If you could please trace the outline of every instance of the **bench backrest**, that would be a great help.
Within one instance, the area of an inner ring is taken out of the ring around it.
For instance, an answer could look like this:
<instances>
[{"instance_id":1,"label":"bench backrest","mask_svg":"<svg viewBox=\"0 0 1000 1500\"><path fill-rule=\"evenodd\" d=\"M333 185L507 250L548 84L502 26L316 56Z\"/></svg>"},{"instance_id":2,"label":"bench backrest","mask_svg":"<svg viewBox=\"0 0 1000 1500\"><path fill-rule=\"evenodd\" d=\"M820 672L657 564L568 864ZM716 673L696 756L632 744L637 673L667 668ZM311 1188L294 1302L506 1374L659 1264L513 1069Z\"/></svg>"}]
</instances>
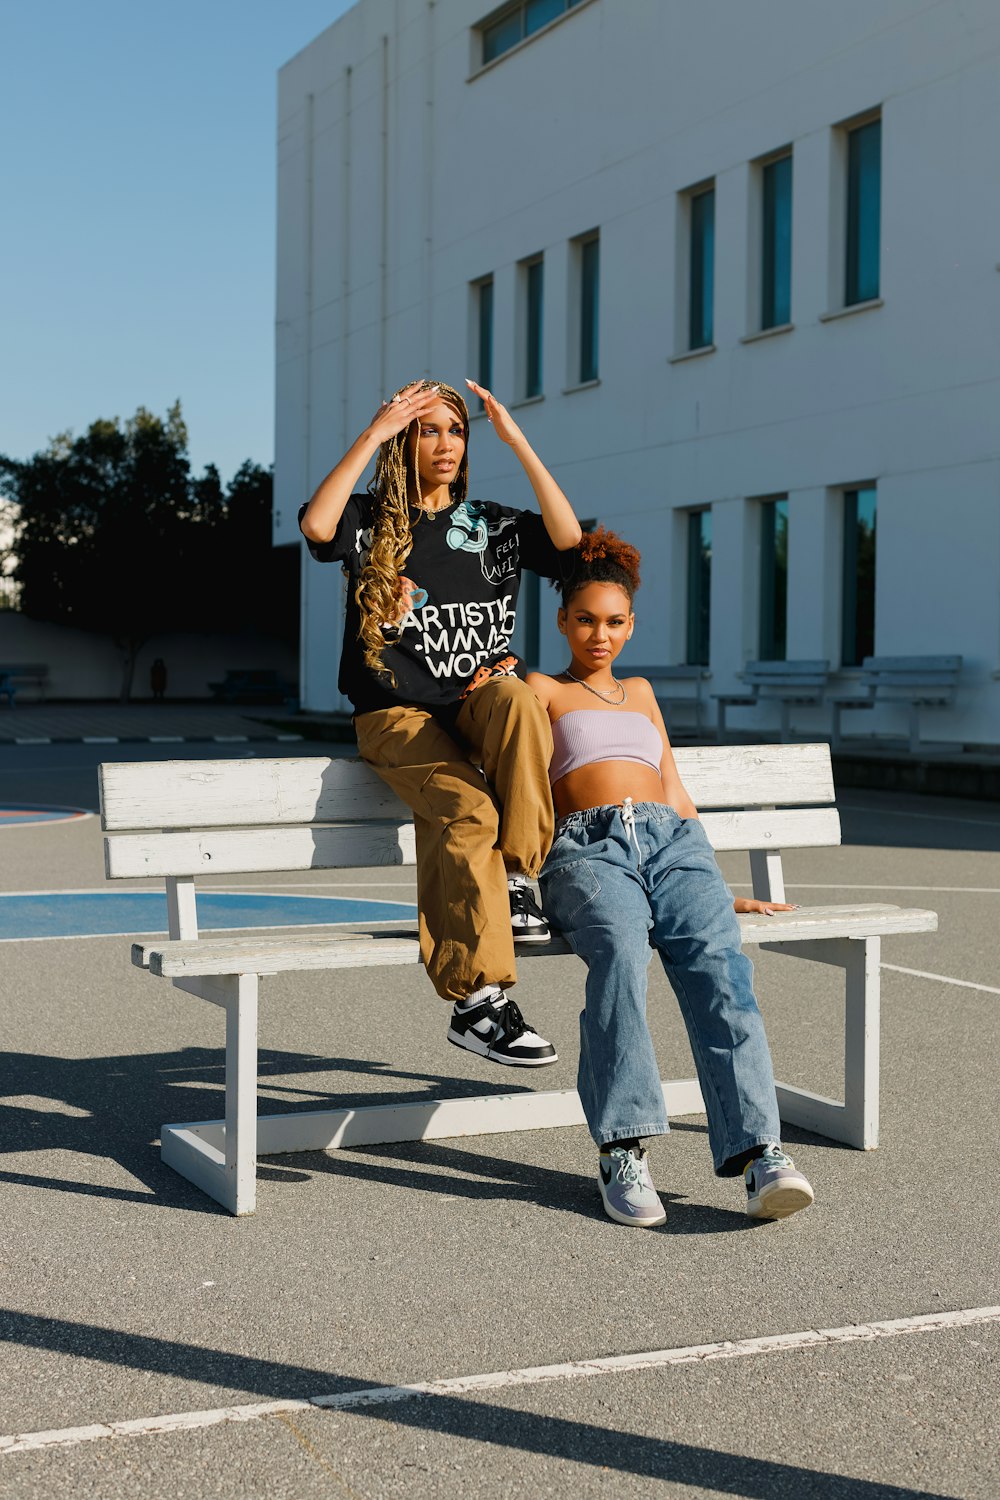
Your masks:
<instances>
[{"instance_id":1,"label":"bench backrest","mask_svg":"<svg viewBox=\"0 0 1000 1500\"><path fill-rule=\"evenodd\" d=\"M747 662L740 676L744 682L755 687L760 691L809 688L820 689L825 686L829 673L829 662L825 660L809 660L761 661Z\"/></svg>"},{"instance_id":2,"label":"bench backrest","mask_svg":"<svg viewBox=\"0 0 1000 1500\"><path fill-rule=\"evenodd\" d=\"M934 656L906 656L902 657L872 656L864 658L862 665L863 676L871 686L891 688L953 688L961 671L962 655L938 655Z\"/></svg>"},{"instance_id":3,"label":"bench backrest","mask_svg":"<svg viewBox=\"0 0 1000 1500\"><path fill-rule=\"evenodd\" d=\"M366 764L351 759L291 758L106 764L99 771L107 877L127 878L354 867L414 863L413 829L408 810ZM840 834L828 744L684 747L675 752L682 779L704 816L705 828L716 850L778 851L782 848L838 845Z\"/></svg>"},{"instance_id":4,"label":"bench backrest","mask_svg":"<svg viewBox=\"0 0 1000 1500\"><path fill-rule=\"evenodd\" d=\"M693 682L698 683L709 678L709 669L703 665L680 664L665 666L633 665L630 663L622 665L619 669L622 675L645 677L655 686L657 682Z\"/></svg>"}]
</instances>

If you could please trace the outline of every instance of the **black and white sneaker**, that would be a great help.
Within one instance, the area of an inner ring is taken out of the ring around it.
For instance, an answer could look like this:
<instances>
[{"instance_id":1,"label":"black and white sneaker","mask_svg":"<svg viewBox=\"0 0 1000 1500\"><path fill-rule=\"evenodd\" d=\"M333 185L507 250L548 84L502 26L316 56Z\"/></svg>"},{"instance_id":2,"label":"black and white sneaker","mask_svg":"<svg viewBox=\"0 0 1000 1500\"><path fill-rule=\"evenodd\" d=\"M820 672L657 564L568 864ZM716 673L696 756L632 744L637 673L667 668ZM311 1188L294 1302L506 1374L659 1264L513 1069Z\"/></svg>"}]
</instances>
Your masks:
<instances>
[{"instance_id":1,"label":"black and white sneaker","mask_svg":"<svg viewBox=\"0 0 1000 1500\"><path fill-rule=\"evenodd\" d=\"M548 942L551 936L549 924L536 901L530 884L526 877L514 875L508 877L508 885L512 931L515 942L528 943Z\"/></svg>"},{"instance_id":2,"label":"black and white sneaker","mask_svg":"<svg viewBox=\"0 0 1000 1500\"><path fill-rule=\"evenodd\" d=\"M537 1067L556 1063L557 1055L553 1046L534 1032L525 1021L516 1004L499 990L498 997L488 998L465 1008L455 1005L447 1038L451 1043L498 1063L523 1067Z\"/></svg>"}]
</instances>

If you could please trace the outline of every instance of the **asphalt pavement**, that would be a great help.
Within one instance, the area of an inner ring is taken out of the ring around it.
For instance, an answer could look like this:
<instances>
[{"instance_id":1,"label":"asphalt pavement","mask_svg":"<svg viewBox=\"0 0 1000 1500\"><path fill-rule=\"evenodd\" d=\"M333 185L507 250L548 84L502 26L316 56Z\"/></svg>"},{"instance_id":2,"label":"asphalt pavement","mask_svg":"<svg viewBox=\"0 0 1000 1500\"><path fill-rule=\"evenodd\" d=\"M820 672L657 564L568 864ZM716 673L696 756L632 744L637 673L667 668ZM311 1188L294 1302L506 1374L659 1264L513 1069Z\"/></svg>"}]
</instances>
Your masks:
<instances>
[{"instance_id":1,"label":"asphalt pavement","mask_svg":"<svg viewBox=\"0 0 1000 1500\"><path fill-rule=\"evenodd\" d=\"M995 1500L1000 1336L996 1167L1000 810L994 804L846 791L842 848L786 855L789 900L886 901L937 909L941 931L884 941L882 1139L867 1155L792 1129L786 1143L817 1189L814 1208L782 1224L750 1224L740 1183L713 1177L702 1116L685 1117L649 1154L669 1220L656 1232L614 1226L599 1208L593 1147L582 1127L266 1159L260 1166L258 1213L236 1221L159 1162L156 1138L163 1121L217 1116L222 1075L220 1013L131 967L127 936L0 942L0 1494L11 1497L382 1496L784 1496L855 1500L922 1495ZM263 981L260 1095L264 1109L508 1090L524 1082L446 1045L447 1013L417 968L276 977ZM820 965L760 953L757 982L779 1077L833 1095L840 1089L843 1019L836 972ZM0 804L94 809L100 758L344 753L343 745L247 743L0 746ZM104 884L99 819L87 817L0 826L0 893L99 891ZM517 1002L561 1053L539 1087L573 1087L582 971L574 958L527 967ZM412 903L412 871L384 869L211 880L222 889L345 894ZM650 968L650 1018L665 1074L689 1077L692 1067L675 1004L659 969ZM733 887L748 891L746 860L724 858Z\"/></svg>"}]
</instances>

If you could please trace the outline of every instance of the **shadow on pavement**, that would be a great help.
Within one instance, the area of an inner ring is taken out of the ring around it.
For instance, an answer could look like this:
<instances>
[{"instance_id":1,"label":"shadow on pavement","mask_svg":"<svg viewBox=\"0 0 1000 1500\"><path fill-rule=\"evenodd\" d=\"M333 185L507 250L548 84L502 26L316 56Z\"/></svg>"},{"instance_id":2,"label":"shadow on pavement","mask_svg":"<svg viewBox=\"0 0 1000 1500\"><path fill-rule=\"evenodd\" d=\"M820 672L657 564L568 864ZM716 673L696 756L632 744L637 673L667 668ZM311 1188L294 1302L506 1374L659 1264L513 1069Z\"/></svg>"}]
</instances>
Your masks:
<instances>
[{"instance_id":1,"label":"shadow on pavement","mask_svg":"<svg viewBox=\"0 0 1000 1500\"><path fill-rule=\"evenodd\" d=\"M141 1184L140 1188L120 1187L1 1169L0 1181L72 1192L120 1201L150 1203L192 1211L221 1213L225 1211L160 1162L156 1142L162 1123L220 1118L223 1113L224 1054L216 1049L189 1047L172 1052L77 1059L26 1053L0 1053L3 1097L0 1101L0 1164L7 1154L58 1151L113 1161ZM315 1109L418 1102L423 1098L515 1093L508 1081L496 1084L397 1069L377 1061L266 1050L260 1052L259 1094L262 1114L272 1102L282 1113L294 1108ZM416 1088L333 1094L313 1083L298 1090L288 1080L302 1074L346 1074L424 1085ZM264 1164L259 1175L280 1180L301 1180L303 1174Z\"/></svg>"},{"instance_id":2,"label":"shadow on pavement","mask_svg":"<svg viewBox=\"0 0 1000 1500\"><path fill-rule=\"evenodd\" d=\"M768 1500L783 1494L806 1500L948 1500L941 1493L915 1490L649 1436L615 1427L606 1427L452 1396L432 1394L347 1407L352 1415L380 1418L392 1424L589 1465L602 1469L695 1486L718 1493ZM376 1383L159 1338L112 1330L92 1325L4 1310L0 1312L0 1339L39 1349L197 1382L230 1392L280 1399L337 1396L384 1389Z\"/></svg>"},{"instance_id":3,"label":"shadow on pavement","mask_svg":"<svg viewBox=\"0 0 1000 1500\"><path fill-rule=\"evenodd\" d=\"M976 852L1000 852L1000 818L996 813L996 804L923 797L913 794L847 789L838 798L842 829L842 843L846 846L878 847Z\"/></svg>"}]
</instances>

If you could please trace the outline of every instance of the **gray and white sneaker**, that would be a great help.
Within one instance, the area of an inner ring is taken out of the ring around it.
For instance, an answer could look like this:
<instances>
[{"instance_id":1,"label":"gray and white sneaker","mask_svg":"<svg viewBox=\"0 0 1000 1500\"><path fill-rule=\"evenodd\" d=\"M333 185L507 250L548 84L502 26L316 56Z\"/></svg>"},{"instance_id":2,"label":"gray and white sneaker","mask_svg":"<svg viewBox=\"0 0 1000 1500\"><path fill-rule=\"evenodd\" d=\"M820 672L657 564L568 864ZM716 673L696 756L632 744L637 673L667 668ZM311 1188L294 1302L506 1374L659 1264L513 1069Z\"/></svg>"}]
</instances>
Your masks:
<instances>
[{"instance_id":1,"label":"gray and white sneaker","mask_svg":"<svg viewBox=\"0 0 1000 1500\"><path fill-rule=\"evenodd\" d=\"M519 875L510 875L508 881L512 932L516 943L537 943L548 942L551 936L549 924L537 903L530 883L526 877Z\"/></svg>"},{"instance_id":2,"label":"gray and white sneaker","mask_svg":"<svg viewBox=\"0 0 1000 1500\"><path fill-rule=\"evenodd\" d=\"M762 1149L761 1155L753 1159L745 1168L744 1175L748 1195L747 1210L749 1217L757 1219L774 1219L786 1217L811 1205L814 1200L814 1193L805 1175L796 1169L792 1160L777 1146L770 1144Z\"/></svg>"},{"instance_id":3,"label":"gray and white sneaker","mask_svg":"<svg viewBox=\"0 0 1000 1500\"><path fill-rule=\"evenodd\" d=\"M499 989L493 998L486 998L474 1005L463 1007L456 1005L452 1013L447 1039L454 1044L497 1063L522 1067L539 1067L557 1062L555 1047L531 1029L514 1002Z\"/></svg>"},{"instance_id":4,"label":"gray and white sneaker","mask_svg":"<svg viewBox=\"0 0 1000 1500\"><path fill-rule=\"evenodd\" d=\"M652 1181L645 1150L620 1147L612 1147L609 1151L601 1150L599 1157L599 1186L605 1212L616 1222L641 1227L654 1227L664 1223L667 1216Z\"/></svg>"}]
</instances>

